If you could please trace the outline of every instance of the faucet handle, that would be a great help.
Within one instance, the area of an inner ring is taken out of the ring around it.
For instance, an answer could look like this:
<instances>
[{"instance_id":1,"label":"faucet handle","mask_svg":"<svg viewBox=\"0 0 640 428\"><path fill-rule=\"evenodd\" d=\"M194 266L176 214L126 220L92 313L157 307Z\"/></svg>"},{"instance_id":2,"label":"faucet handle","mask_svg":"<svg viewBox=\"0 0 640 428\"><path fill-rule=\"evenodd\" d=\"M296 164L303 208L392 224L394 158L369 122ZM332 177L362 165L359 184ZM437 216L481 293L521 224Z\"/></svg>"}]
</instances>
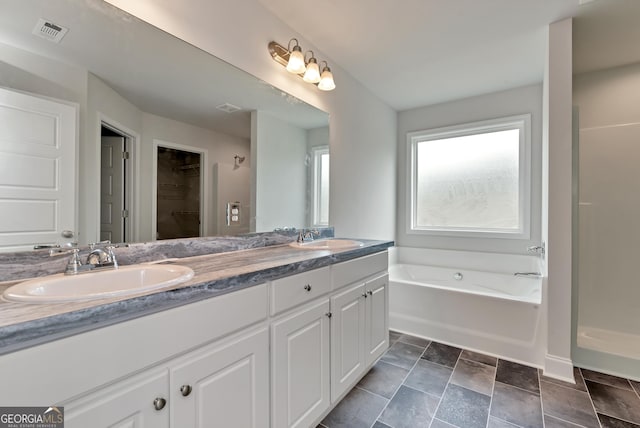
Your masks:
<instances>
[{"instance_id":1,"label":"faucet handle","mask_svg":"<svg viewBox=\"0 0 640 428\"><path fill-rule=\"evenodd\" d=\"M71 258L69 260L65 269L65 275L73 275L78 273L82 267L82 263L79 256L79 249L75 248L71 250L72 254Z\"/></svg>"},{"instance_id":2,"label":"faucet handle","mask_svg":"<svg viewBox=\"0 0 640 428\"><path fill-rule=\"evenodd\" d=\"M108 257L113 265L114 270L119 268L118 263L116 258L115 251L114 251L116 247L112 245L110 245L106 247Z\"/></svg>"}]
</instances>

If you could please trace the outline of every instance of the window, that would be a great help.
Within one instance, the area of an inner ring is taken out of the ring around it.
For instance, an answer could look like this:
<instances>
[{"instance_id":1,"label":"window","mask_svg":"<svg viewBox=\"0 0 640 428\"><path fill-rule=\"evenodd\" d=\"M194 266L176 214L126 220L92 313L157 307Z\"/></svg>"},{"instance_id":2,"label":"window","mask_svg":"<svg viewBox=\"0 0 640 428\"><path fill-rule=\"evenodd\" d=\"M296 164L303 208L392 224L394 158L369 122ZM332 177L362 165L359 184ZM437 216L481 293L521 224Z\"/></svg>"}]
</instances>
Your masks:
<instances>
[{"instance_id":1,"label":"window","mask_svg":"<svg viewBox=\"0 0 640 428\"><path fill-rule=\"evenodd\" d=\"M530 114L417 132L408 134L410 210L409 233L434 234L456 236L498 237L528 239L530 226Z\"/></svg>"},{"instance_id":2,"label":"window","mask_svg":"<svg viewBox=\"0 0 640 428\"><path fill-rule=\"evenodd\" d=\"M312 222L314 226L328 226L329 220L329 146L313 147L312 191L311 199L312 203Z\"/></svg>"}]
</instances>

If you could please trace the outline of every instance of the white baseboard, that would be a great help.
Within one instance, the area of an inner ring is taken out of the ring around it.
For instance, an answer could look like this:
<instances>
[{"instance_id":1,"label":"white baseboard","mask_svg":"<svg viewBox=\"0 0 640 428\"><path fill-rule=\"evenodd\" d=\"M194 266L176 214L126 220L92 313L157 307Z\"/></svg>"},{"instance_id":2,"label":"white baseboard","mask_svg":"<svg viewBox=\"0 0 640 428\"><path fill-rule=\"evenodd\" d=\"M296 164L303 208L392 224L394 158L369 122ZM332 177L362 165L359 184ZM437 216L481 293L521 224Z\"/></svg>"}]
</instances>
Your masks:
<instances>
[{"instance_id":1,"label":"white baseboard","mask_svg":"<svg viewBox=\"0 0 640 428\"><path fill-rule=\"evenodd\" d=\"M543 375L549 377L570 383L575 384L575 381L573 371L573 363L571 359L566 358L553 355L547 354L545 358L545 362L543 371Z\"/></svg>"}]
</instances>

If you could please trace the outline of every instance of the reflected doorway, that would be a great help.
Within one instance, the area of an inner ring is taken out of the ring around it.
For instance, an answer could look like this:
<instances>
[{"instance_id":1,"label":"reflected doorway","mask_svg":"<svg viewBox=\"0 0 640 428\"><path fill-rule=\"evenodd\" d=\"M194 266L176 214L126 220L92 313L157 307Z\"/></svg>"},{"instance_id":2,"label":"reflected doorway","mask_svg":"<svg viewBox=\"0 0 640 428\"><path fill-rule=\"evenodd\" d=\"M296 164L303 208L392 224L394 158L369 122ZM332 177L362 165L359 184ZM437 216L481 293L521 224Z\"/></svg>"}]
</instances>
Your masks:
<instances>
[{"instance_id":1,"label":"reflected doorway","mask_svg":"<svg viewBox=\"0 0 640 428\"><path fill-rule=\"evenodd\" d=\"M127 174L131 141L129 136L102 122L101 129L101 143L100 206L100 241L108 240L115 243L126 242L129 238L129 216L127 188L128 180Z\"/></svg>"},{"instance_id":2,"label":"reflected doorway","mask_svg":"<svg viewBox=\"0 0 640 428\"><path fill-rule=\"evenodd\" d=\"M170 147L158 146L156 159L157 171L157 181L156 240L166 239L197 237L201 236L201 189L203 156L199 153Z\"/></svg>"}]
</instances>

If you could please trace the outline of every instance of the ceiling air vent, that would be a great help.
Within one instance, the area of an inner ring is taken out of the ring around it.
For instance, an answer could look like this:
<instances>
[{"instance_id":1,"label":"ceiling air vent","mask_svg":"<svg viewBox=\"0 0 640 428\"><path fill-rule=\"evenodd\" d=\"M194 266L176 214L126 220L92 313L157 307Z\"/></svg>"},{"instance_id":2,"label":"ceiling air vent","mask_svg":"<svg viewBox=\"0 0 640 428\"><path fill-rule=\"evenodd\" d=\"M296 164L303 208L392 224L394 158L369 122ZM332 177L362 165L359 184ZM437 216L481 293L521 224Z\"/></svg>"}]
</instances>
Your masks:
<instances>
[{"instance_id":1,"label":"ceiling air vent","mask_svg":"<svg viewBox=\"0 0 640 428\"><path fill-rule=\"evenodd\" d=\"M228 103L225 103L220 105L216 106L216 108L223 111L227 113L233 113L238 111L242 109L241 108L232 104Z\"/></svg>"},{"instance_id":2,"label":"ceiling air vent","mask_svg":"<svg viewBox=\"0 0 640 428\"><path fill-rule=\"evenodd\" d=\"M68 31L68 28L63 27L55 24L47 20L41 18L38 21L32 32L33 34L53 42L59 43Z\"/></svg>"}]
</instances>

